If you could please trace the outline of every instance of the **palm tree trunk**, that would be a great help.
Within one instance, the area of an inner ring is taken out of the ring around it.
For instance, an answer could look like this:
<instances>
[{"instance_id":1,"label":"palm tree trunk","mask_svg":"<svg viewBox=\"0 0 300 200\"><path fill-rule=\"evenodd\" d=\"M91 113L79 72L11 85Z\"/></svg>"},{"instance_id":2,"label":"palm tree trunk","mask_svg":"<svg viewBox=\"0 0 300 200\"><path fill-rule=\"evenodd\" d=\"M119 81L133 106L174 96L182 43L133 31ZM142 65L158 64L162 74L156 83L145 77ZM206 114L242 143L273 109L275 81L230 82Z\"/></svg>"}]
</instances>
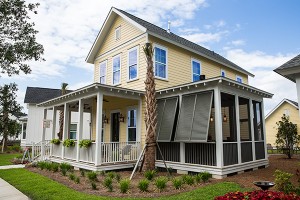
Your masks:
<instances>
[{"instance_id":1,"label":"palm tree trunk","mask_svg":"<svg viewBox=\"0 0 300 200\"><path fill-rule=\"evenodd\" d=\"M64 110L63 110L59 112L59 131L58 136L61 141L62 139L63 134L64 120ZM68 83L62 83L61 88L61 95L63 95L67 93L67 89Z\"/></svg>"}]
</instances>

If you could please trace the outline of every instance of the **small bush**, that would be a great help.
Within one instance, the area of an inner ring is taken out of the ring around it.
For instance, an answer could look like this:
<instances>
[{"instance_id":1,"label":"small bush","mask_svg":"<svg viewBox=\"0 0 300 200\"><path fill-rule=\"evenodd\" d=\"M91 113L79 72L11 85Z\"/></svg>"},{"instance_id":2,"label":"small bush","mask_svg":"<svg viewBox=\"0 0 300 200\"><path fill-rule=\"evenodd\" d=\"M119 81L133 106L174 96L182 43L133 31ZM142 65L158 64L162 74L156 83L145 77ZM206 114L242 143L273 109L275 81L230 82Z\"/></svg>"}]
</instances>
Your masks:
<instances>
[{"instance_id":1,"label":"small bush","mask_svg":"<svg viewBox=\"0 0 300 200\"><path fill-rule=\"evenodd\" d=\"M145 171L144 175L146 179L150 180L149 181L153 180L154 176L156 175L156 171L154 170L148 170L146 171Z\"/></svg>"},{"instance_id":2,"label":"small bush","mask_svg":"<svg viewBox=\"0 0 300 200\"><path fill-rule=\"evenodd\" d=\"M95 190L97 189L97 186L95 182L91 182L92 189Z\"/></svg>"},{"instance_id":3,"label":"small bush","mask_svg":"<svg viewBox=\"0 0 300 200\"><path fill-rule=\"evenodd\" d=\"M41 169L42 170L46 169L47 162L43 161L41 161L37 163L37 167Z\"/></svg>"},{"instance_id":4,"label":"small bush","mask_svg":"<svg viewBox=\"0 0 300 200\"><path fill-rule=\"evenodd\" d=\"M49 171L53 170L52 169L52 163L48 162L46 162L45 165L45 169Z\"/></svg>"},{"instance_id":5,"label":"small bush","mask_svg":"<svg viewBox=\"0 0 300 200\"><path fill-rule=\"evenodd\" d=\"M165 189L166 188L166 184L168 181L169 180L165 177L161 177L163 176L159 177L155 180L155 183L154 183L158 190L161 191Z\"/></svg>"},{"instance_id":6,"label":"small bush","mask_svg":"<svg viewBox=\"0 0 300 200\"><path fill-rule=\"evenodd\" d=\"M63 141L63 146L68 147L74 147L75 145L75 141L70 139L67 139Z\"/></svg>"},{"instance_id":7,"label":"small bush","mask_svg":"<svg viewBox=\"0 0 300 200\"><path fill-rule=\"evenodd\" d=\"M276 170L274 175L275 177L275 183L276 189L287 194L293 191L294 189L294 188L290 180L293 175L293 174L281 171L282 170Z\"/></svg>"},{"instance_id":8,"label":"small bush","mask_svg":"<svg viewBox=\"0 0 300 200\"><path fill-rule=\"evenodd\" d=\"M62 171L61 172L63 176L66 176L67 172L68 171L64 168L60 170Z\"/></svg>"},{"instance_id":9,"label":"small bush","mask_svg":"<svg viewBox=\"0 0 300 200\"><path fill-rule=\"evenodd\" d=\"M87 174L88 179L92 182L99 180L97 178L97 173L93 171L89 172Z\"/></svg>"},{"instance_id":10,"label":"small bush","mask_svg":"<svg viewBox=\"0 0 300 200\"><path fill-rule=\"evenodd\" d=\"M57 163L52 163L51 167L51 171L56 172L58 172L60 165Z\"/></svg>"},{"instance_id":11,"label":"small bush","mask_svg":"<svg viewBox=\"0 0 300 200\"><path fill-rule=\"evenodd\" d=\"M138 188L140 189L140 191L144 192L148 191L149 184L150 182L148 181L150 180L145 179L141 180L138 184Z\"/></svg>"},{"instance_id":12,"label":"small bush","mask_svg":"<svg viewBox=\"0 0 300 200\"><path fill-rule=\"evenodd\" d=\"M108 190L108 191L112 192L113 190L112 179L110 177L106 177L103 182L104 188L105 186Z\"/></svg>"},{"instance_id":13,"label":"small bush","mask_svg":"<svg viewBox=\"0 0 300 200\"><path fill-rule=\"evenodd\" d=\"M72 170L72 166L70 164L66 163L62 163L61 162L60 167L61 170L70 171Z\"/></svg>"},{"instance_id":14,"label":"small bush","mask_svg":"<svg viewBox=\"0 0 300 200\"><path fill-rule=\"evenodd\" d=\"M118 183L119 183L121 179L121 175L118 173L117 172L115 178Z\"/></svg>"},{"instance_id":15,"label":"small bush","mask_svg":"<svg viewBox=\"0 0 300 200\"><path fill-rule=\"evenodd\" d=\"M175 189L180 189L182 187L183 183L182 178L176 177L178 178L174 178L172 181L173 185Z\"/></svg>"},{"instance_id":16,"label":"small bush","mask_svg":"<svg viewBox=\"0 0 300 200\"><path fill-rule=\"evenodd\" d=\"M120 189L121 193L127 193L129 189L130 185L130 180L128 179L124 179L120 181Z\"/></svg>"},{"instance_id":17,"label":"small bush","mask_svg":"<svg viewBox=\"0 0 300 200\"><path fill-rule=\"evenodd\" d=\"M70 175L69 173L69 179L73 181L77 178L76 177L75 174L71 173Z\"/></svg>"},{"instance_id":18,"label":"small bush","mask_svg":"<svg viewBox=\"0 0 300 200\"><path fill-rule=\"evenodd\" d=\"M80 168L80 173L82 177L85 177L85 170Z\"/></svg>"},{"instance_id":19,"label":"small bush","mask_svg":"<svg viewBox=\"0 0 300 200\"><path fill-rule=\"evenodd\" d=\"M87 148L91 146L92 142L91 140L87 139L82 139L84 140L80 140L79 143L79 147L82 148Z\"/></svg>"},{"instance_id":20,"label":"small bush","mask_svg":"<svg viewBox=\"0 0 300 200\"><path fill-rule=\"evenodd\" d=\"M79 184L80 182L80 178L78 177L76 177L74 181L75 181L76 184Z\"/></svg>"},{"instance_id":21,"label":"small bush","mask_svg":"<svg viewBox=\"0 0 300 200\"><path fill-rule=\"evenodd\" d=\"M9 146L7 147L8 151L10 151L21 152L22 150L22 149L19 144L14 144L13 146Z\"/></svg>"},{"instance_id":22,"label":"small bush","mask_svg":"<svg viewBox=\"0 0 300 200\"><path fill-rule=\"evenodd\" d=\"M183 182L189 185L193 185L194 183L194 177L190 175L187 175L183 176Z\"/></svg>"},{"instance_id":23,"label":"small bush","mask_svg":"<svg viewBox=\"0 0 300 200\"><path fill-rule=\"evenodd\" d=\"M195 179L196 183L200 183L202 180L202 173L197 173L199 174L195 175Z\"/></svg>"},{"instance_id":24,"label":"small bush","mask_svg":"<svg viewBox=\"0 0 300 200\"><path fill-rule=\"evenodd\" d=\"M212 175L208 172L203 172L199 173L201 177L201 179L203 182L207 182L211 177L212 179Z\"/></svg>"},{"instance_id":25,"label":"small bush","mask_svg":"<svg viewBox=\"0 0 300 200\"><path fill-rule=\"evenodd\" d=\"M107 173L106 176L112 179L114 179L116 177L116 173L112 171L111 171Z\"/></svg>"},{"instance_id":26,"label":"small bush","mask_svg":"<svg viewBox=\"0 0 300 200\"><path fill-rule=\"evenodd\" d=\"M60 144L60 140L58 139L52 139L51 142L52 144L56 144L56 145Z\"/></svg>"}]
</instances>

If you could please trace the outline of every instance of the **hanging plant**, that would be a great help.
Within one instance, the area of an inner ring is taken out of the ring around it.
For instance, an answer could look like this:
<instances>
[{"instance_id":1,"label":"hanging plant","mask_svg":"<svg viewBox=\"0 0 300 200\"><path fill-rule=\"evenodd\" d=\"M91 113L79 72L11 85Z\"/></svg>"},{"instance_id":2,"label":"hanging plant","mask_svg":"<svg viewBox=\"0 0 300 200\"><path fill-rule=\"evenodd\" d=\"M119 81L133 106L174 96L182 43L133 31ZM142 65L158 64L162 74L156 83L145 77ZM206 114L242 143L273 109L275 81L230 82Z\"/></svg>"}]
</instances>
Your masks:
<instances>
[{"instance_id":1,"label":"hanging plant","mask_svg":"<svg viewBox=\"0 0 300 200\"><path fill-rule=\"evenodd\" d=\"M90 147L92 143L92 141L88 139L82 139L84 140L80 140L79 145L80 148L84 148L82 147L86 148Z\"/></svg>"},{"instance_id":2,"label":"hanging plant","mask_svg":"<svg viewBox=\"0 0 300 200\"><path fill-rule=\"evenodd\" d=\"M51 142L52 144L56 144L56 145L60 144L60 140L58 139L52 139Z\"/></svg>"},{"instance_id":3,"label":"hanging plant","mask_svg":"<svg viewBox=\"0 0 300 200\"><path fill-rule=\"evenodd\" d=\"M64 139L63 146L67 147L71 147L75 146L75 141L70 139L66 139L65 141Z\"/></svg>"}]
</instances>

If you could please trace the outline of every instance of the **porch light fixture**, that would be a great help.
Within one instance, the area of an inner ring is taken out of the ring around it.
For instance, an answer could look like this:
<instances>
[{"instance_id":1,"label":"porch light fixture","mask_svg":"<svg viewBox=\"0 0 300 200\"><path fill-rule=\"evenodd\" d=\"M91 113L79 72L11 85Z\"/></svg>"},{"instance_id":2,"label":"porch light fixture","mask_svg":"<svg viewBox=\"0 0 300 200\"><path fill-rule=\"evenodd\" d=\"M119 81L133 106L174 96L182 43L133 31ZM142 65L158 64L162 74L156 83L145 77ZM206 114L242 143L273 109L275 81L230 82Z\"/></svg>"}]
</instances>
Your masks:
<instances>
[{"instance_id":1,"label":"porch light fixture","mask_svg":"<svg viewBox=\"0 0 300 200\"><path fill-rule=\"evenodd\" d=\"M212 117L212 113L210 117L210 122L213 122L214 120L213 115Z\"/></svg>"},{"instance_id":2,"label":"porch light fixture","mask_svg":"<svg viewBox=\"0 0 300 200\"><path fill-rule=\"evenodd\" d=\"M120 113L119 120L120 122L124 122L125 120L124 116L121 114Z\"/></svg>"},{"instance_id":3,"label":"porch light fixture","mask_svg":"<svg viewBox=\"0 0 300 200\"><path fill-rule=\"evenodd\" d=\"M227 122L227 117L225 113L225 108L223 109L224 111L223 122Z\"/></svg>"},{"instance_id":4,"label":"porch light fixture","mask_svg":"<svg viewBox=\"0 0 300 200\"><path fill-rule=\"evenodd\" d=\"M108 124L108 117L107 119L106 115L104 115L103 122L104 123Z\"/></svg>"}]
</instances>

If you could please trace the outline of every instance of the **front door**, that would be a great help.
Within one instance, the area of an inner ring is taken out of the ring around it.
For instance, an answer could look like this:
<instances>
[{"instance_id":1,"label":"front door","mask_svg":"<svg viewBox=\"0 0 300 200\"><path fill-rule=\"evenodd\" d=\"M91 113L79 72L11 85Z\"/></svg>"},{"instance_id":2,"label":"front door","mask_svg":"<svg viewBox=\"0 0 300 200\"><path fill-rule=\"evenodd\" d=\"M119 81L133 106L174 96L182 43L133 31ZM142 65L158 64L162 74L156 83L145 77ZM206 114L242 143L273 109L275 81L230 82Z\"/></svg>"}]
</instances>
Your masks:
<instances>
[{"instance_id":1,"label":"front door","mask_svg":"<svg viewBox=\"0 0 300 200\"><path fill-rule=\"evenodd\" d=\"M112 115L111 118L111 141L114 142L119 142L119 134L120 124L119 119L120 113L118 112L110 114Z\"/></svg>"}]
</instances>

